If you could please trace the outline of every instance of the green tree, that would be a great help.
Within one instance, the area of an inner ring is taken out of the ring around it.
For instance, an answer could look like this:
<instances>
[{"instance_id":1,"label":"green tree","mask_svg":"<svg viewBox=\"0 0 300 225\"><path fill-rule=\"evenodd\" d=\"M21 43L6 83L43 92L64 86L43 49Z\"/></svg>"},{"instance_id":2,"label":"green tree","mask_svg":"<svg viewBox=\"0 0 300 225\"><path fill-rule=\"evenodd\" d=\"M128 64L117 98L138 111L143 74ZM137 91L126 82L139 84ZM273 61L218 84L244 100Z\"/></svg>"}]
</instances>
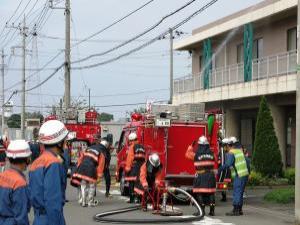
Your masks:
<instances>
[{"instance_id":1,"label":"green tree","mask_svg":"<svg viewBox=\"0 0 300 225\"><path fill-rule=\"evenodd\" d=\"M115 117L111 114L103 112L104 113L98 114L97 120L100 122L105 122L112 121L114 118Z\"/></svg>"},{"instance_id":2,"label":"green tree","mask_svg":"<svg viewBox=\"0 0 300 225\"><path fill-rule=\"evenodd\" d=\"M273 120L269 106L265 97L261 98L260 106L257 118L256 128L253 157L252 161L254 169L264 175L269 177L274 176L278 176L282 174L282 160L277 137L274 129Z\"/></svg>"},{"instance_id":3,"label":"green tree","mask_svg":"<svg viewBox=\"0 0 300 225\"><path fill-rule=\"evenodd\" d=\"M7 126L10 128L20 128L21 126L21 118L20 114L13 114L8 118L7 122Z\"/></svg>"},{"instance_id":4,"label":"green tree","mask_svg":"<svg viewBox=\"0 0 300 225\"><path fill-rule=\"evenodd\" d=\"M25 114L25 118L28 119L37 119L39 118L41 122L43 121L44 117L41 112L37 111L38 112L28 112Z\"/></svg>"},{"instance_id":5,"label":"green tree","mask_svg":"<svg viewBox=\"0 0 300 225\"><path fill-rule=\"evenodd\" d=\"M133 113L146 113L147 109L146 111L146 108L142 107L140 107L135 109L134 108Z\"/></svg>"}]
</instances>

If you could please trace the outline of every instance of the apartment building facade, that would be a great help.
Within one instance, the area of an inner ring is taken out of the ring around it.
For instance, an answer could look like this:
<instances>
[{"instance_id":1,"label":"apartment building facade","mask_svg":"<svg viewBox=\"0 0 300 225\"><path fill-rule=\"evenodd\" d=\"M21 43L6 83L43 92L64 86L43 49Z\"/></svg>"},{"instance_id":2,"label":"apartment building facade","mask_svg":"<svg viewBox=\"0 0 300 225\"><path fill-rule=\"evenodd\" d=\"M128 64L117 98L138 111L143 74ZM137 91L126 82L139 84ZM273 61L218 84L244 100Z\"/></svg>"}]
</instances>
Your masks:
<instances>
[{"instance_id":1,"label":"apartment building facade","mask_svg":"<svg viewBox=\"0 0 300 225\"><path fill-rule=\"evenodd\" d=\"M271 110L282 156L283 162L286 167L294 166L295 153L296 95L297 23L297 0L266 0L260 3L214 22L193 30L192 35L174 44L174 49L180 51L189 51L192 56L192 73L174 80L173 85L174 92L173 104L193 103L204 102L207 109L222 108L225 114L225 131L227 136L237 136L250 152L253 151L256 119L261 95L266 96Z\"/></svg>"}]
</instances>

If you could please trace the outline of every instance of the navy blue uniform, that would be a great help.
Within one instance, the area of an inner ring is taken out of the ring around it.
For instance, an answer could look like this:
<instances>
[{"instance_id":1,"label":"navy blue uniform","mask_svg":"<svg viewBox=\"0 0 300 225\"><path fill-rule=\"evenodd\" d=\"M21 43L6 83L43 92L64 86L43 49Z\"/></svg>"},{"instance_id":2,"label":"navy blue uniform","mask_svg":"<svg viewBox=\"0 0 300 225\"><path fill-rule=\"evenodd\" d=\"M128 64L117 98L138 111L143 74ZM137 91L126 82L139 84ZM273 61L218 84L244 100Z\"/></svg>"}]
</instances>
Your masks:
<instances>
[{"instance_id":1,"label":"navy blue uniform","mask_svg":"<svg viewBox=\"0 0 300 225\"><path fill-rule=\"evenodd\" d=\"M33 225L65 225L65 221L63 213L63 208L65 201L65 185L66 187L65 171L62 160L60 156L51 151L46 149L41 155L41 156L34 161L30 169L29 176L30 197L32 205L34 209L34 216L35 214Z\"/></svg>"},{"instance_id":2,"label":"navy blue uniform","mask_svg":"<svg viewBox=\"0 0 300 225\"><path fill-rule=\"evenodd\" d=\"M236 175L233 179L233 206L242 206L243 204L243 194L248 180L248 176L239 177L236 173ZM226 156L226 160L224 165L219 168L219 172L223 171L230 168L234 167L235 162L235 158L233 154L229 153ZM245 157L249 174L250 172L250 162L248 158L246 157Z\"/></svg>"},{"instance_id":3,"label":"navy blue uniform","mask_svg":"<svg viewBox=\"0 0 300 225\"><path fill-rule=\"evenodd\" d=\"M22 172L11 168L0 174L0 225L29 225L28 214L30 207L28 192L27 181L26 183L25 177Z\"/></svg>"}]
</instances>

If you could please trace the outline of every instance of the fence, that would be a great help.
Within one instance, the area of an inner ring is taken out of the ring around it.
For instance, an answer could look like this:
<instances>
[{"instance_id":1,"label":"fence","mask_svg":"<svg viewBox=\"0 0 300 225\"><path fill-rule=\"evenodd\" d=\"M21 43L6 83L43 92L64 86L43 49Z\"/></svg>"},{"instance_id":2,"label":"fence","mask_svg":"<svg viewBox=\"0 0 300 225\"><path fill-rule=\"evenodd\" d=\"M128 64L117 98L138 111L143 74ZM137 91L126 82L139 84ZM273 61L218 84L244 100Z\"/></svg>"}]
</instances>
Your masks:
<instances>
[{"instance_id":1,"label":"fence","mask_svg":"<svg viewBox=\"0 0 300 225\"><path fill-rule=\"evenodd\" d=\"M254 60L252 62L252 81L256 80L272 78L272 77L291 74L296 72L297 68L297 53L298 52L294 51L287 52ZM245 64L242 63L214 69L210 71L209 87L211 88L240 83L244 82L244 65ZM199 73L201 74L191 75L176 79L173 82L174 94L182 93L204 89L204 73Z\"/></svg>"}]
</instances>

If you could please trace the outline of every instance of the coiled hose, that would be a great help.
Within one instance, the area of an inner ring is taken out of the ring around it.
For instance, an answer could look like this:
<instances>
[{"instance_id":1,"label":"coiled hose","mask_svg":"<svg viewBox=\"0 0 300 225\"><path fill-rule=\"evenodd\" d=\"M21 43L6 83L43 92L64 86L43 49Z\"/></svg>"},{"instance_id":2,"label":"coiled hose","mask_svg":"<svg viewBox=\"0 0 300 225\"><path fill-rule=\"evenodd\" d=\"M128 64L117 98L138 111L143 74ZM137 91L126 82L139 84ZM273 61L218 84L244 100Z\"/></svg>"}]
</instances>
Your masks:
<instances>
[{"instance_id":1,"label":"coiled hose","mask_svg":"<svg viewBox=\"0 0 300 225\"><path fill-rule=\"evenodd\" d=\"M135 206L124 208L114 210L101 213L95 215L93 219L97 222L108 223L113 223L134 224L147 224L168 223L179 223L197 221L202 220L204 216L203 212L197 201L187 192L179 188L173 187L171 187L166 190L171 193L176 191L186 195L196 208L198 212L198 216L178 217L168 217L156 219L155 218L149 219L142 218L142 219L119 218L108 218L108 216L117 215L115 214L120 214L133 211L138 210L142 208L139 204L139 206Z\"/></svg>"}]
</instances>

